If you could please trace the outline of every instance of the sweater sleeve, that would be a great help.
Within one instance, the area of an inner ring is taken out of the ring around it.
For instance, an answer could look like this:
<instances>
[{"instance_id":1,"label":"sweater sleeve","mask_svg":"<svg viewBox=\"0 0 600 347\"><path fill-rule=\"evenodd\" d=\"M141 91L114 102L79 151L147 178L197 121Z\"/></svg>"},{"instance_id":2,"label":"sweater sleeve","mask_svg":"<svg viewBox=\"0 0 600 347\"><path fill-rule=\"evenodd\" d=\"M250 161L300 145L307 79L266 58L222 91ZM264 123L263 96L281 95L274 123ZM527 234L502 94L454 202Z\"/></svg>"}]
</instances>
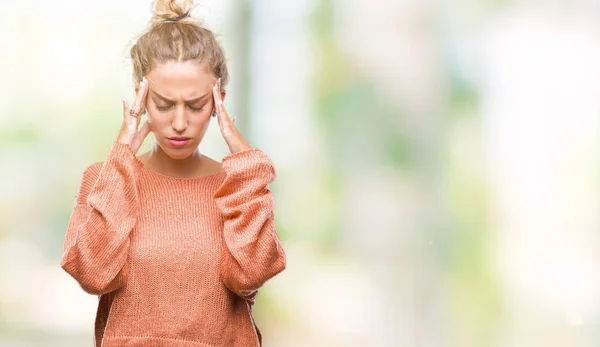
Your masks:
<instances>
[{"instance_id":1,"label":"sweater sleeve","mask_svg":"<svg viewBox=\"0 0 600 347\"><path fill-rule=\"evenodd\" d=\"M135 184L136 168L135 155L129 146L115 141L104 163L96 163L86 169L78 189L75 205L66 232L61 267L75 279L87 293L101 295L116 290L122 286L127 273L126 262L129 250L129 234L134 227L137 219L138 198Z\"/></svg>"},{"instance_id":2,"label":"sweater sleeve","mask_svg":"<svg viewBox=\"0 0 600 347\"><path fill-rule=\"evenodd\" d=\"M275 230L273 207L274 203L273 196L267 185L275 179L275 170L273 164L265 153L258 149L250 148L224 157L222 163L226 176L223 182L214 195L215 201L224 218L224 245L220 258L220 278L228 288L239 296L252 302L258 289L268 280L284 270L286 265L286 258L282 244Z\"/></svg>"}]
</instances>

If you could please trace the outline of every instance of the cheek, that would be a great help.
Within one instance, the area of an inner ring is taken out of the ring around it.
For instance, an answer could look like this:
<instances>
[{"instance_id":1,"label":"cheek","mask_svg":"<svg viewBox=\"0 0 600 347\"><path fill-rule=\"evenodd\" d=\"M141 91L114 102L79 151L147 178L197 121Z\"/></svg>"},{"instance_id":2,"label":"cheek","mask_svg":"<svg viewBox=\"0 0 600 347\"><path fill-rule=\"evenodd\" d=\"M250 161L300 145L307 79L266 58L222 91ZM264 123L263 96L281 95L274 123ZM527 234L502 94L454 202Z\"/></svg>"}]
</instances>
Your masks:
<instances>
[{"instance_id":1,"label":"cheek","mask_svg":"<svg viewBox=\"0 0 600 347\"><path fill-rule=\"evenodd\" d=\"M189 117L188 118L188 125L203 128L210 122L212 112L205 109L202 112L198 113L191 113Z\"/></svg>"},{"instance_id":2,"label":"cheek","mask_svg":"<svg viewBox=\"0 0 600 347\"><path fill-rule=\"evenodd\" d=\"M201 116L194 120L190 120L188 125L190 129L194 134L195 137L202 136L207 130L210 124L211 119L210 114L206 115L202 114Z\"/></svg>"},{"instance_id":3,"label":"cheek","mask_svg":"<svg viewBox=\"0 0 600 347\"><path fill-rule=\"evenodd\" d=\"M162 131L160 130L164 128L164 122L163 120L162 122L160 117L155 115L152 115L152 113L148 112L146 117L149 124L150 130L153 133L159 133Z\"/></svg>"},{"instance_id":4,"label":"cheek","mask_svg":"<svg viewBox=\"0 0 600 347\"><path fill-rule=\"evenodd\" d=\"M147 119L150 125L154 125L155 127L160 126L166 121L166 117L158 112L154 110L147 112Z\"/></svg>"}]
</instances>

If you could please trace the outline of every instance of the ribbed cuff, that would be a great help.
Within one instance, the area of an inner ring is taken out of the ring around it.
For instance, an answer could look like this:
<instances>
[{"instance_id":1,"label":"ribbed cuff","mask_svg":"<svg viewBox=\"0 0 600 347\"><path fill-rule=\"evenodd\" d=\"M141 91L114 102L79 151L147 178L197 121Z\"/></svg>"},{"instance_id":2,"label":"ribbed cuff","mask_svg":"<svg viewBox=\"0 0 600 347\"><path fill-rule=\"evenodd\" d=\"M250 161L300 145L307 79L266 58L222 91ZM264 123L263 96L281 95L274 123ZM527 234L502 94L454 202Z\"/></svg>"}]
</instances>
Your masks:
<instances>
[{"instance_id":1,"label":"ribbed cuff","mask_svg":"<svg viewBox=\"0 0 600 347\"><path fill-rule=\"evenodd\" d=\"M275 169L271 160L263 151L257 148L249 148L239 152L233 153L224 157L222 161L223 170L230 174L245 172L251 175L262 174L270 174L275 175Z\"/></svg>"},{"instance_id":2,"label":"ribbed cuff","mask_svg":"<svg viewBox=\"0 0 600 347\"><path fill-rule=\"evenodd\" d=\"M252 148L231 154L225 157L222 162L223 168L227 175L216 192L214 196L218 200L230 195L243 195L247 199L251 199L258 194L262 194L265 188L268 188L269 183L275 179L276 173L273 164L268 156L261 150Z\"/></svg>"},{"instance_id":3,"label":"ribbed cuff","mask_svg":"<svg viewBox=\"0 0 600 347\"><path fill-rule=\"evenodd\" d=\"M122 143L118 141L114 141L112 145L109 153L106 160L117 159L123 159L127 160L131 159L135 161L136 159L136 155L130 146L126 144Z\"/></svg>"},{"instance_id":4,"label":"ribbed cuff","mask_svg":"<svg viewBox=\"0 0 600 347\"><path fill-rule=\"evenodd\" d=\"M241 156L245 156L249 153L255 152L258 151L260 152L261 150L257 148L248 148L241 151L234 153L232 153L224 157L223 157L222 161L224 162Z\"/></svg>"}]
</instances>

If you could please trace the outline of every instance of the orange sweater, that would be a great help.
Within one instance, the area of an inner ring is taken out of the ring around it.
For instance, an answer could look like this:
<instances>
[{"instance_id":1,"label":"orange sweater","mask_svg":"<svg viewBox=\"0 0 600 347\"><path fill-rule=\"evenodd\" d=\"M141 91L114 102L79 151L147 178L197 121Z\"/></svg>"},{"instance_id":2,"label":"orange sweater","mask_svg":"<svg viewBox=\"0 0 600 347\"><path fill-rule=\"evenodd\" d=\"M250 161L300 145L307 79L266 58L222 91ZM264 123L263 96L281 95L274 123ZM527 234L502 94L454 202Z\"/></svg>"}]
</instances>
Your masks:
<instances>
[{"instance_id":1,"label":"orange sweater","mask_svg":"<svg viewBox=\"0 0 600 347\"><path fill-rule=\"evenodd\" d=\"M164 175L144 167L128 145L114 142L106 161L92 165L86 169L79 187L73 212L67 229L61 266L89 293L100 296L95 325L95 342L97 347L136 346L208 347L225 346L262 346L262 337L253 320L251 311L258 289L269 279L284 270L286 263L285 253L274 226L273 197L267 185L275 179L275 169L266 154L254 148L228 155L222 159L223 172L196 178L180 178Z\"/></svg>"}]
</instances>

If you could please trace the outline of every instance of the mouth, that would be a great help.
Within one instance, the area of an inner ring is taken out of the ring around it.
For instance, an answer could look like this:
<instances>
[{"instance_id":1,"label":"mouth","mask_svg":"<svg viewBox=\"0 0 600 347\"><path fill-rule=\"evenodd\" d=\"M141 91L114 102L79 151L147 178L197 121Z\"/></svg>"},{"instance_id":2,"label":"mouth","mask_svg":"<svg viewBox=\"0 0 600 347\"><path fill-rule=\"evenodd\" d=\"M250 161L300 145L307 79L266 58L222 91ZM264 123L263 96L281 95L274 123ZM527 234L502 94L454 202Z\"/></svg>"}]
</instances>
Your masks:
<instances>
[{"instance_id":1,"label":"mouth","mask_svg":"<svg viewBox=\"0 0 600 347\"><path fill-rule=\"evenodd\" d=\"M168 139L169 143L175 147L183 147L189 143L191 139L192 138L187 137L183 137L177 136L175 137L169 137Z\"/></svg>"}]
</instances>

